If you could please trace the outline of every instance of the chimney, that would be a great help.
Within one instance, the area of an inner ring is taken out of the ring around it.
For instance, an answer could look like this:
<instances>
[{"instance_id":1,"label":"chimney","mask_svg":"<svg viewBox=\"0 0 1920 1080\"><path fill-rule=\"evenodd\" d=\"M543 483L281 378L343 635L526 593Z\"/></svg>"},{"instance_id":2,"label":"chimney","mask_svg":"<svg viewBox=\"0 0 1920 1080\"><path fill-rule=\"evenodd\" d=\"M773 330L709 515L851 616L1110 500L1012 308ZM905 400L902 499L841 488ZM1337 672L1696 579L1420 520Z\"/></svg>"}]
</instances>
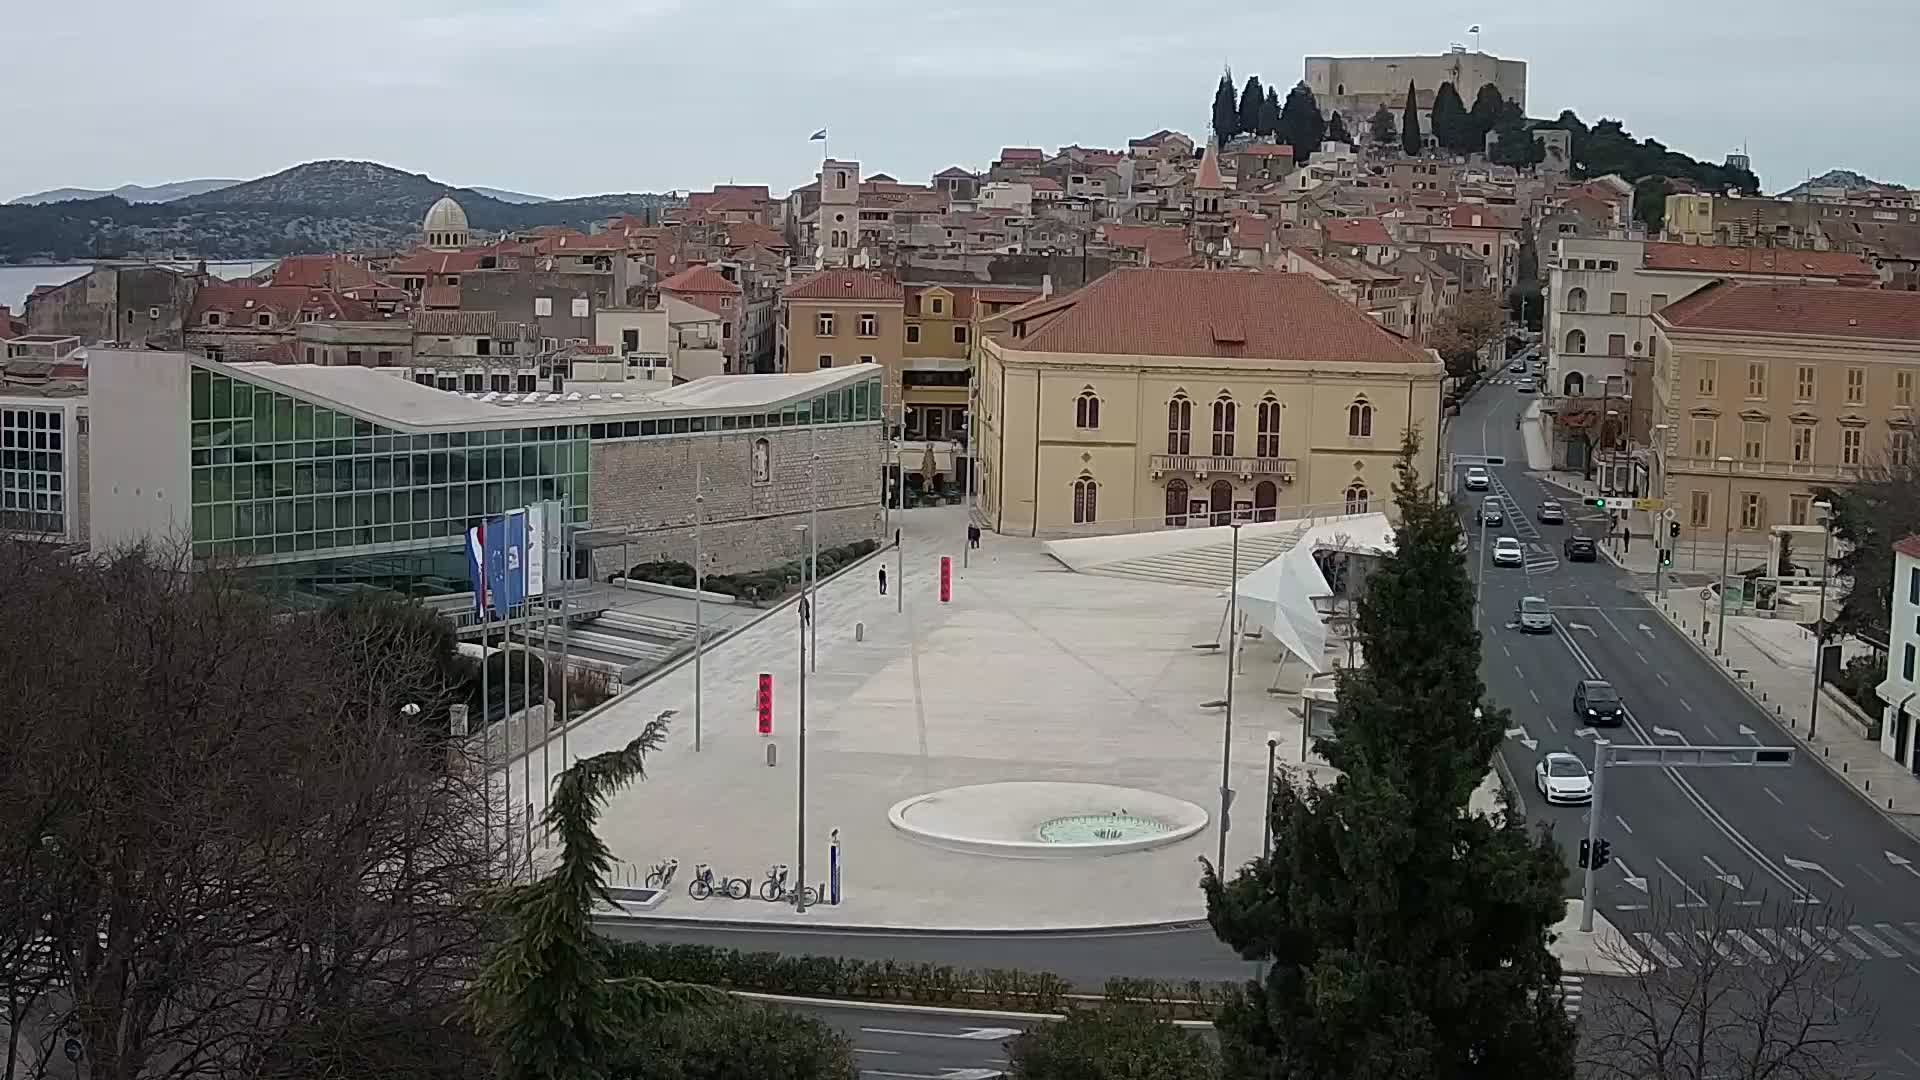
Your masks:
<instances>
[{"instance_id":1,"label":"chimney","mask_svg":"<svg viewBox=\"0 0 1920 1080\"><path fill-rule=\"evenodd\" d=\"M1050 298L1053 293L1053 282L1051 274L1043 274L1041 286L1041 299Z\"/></svg>"}]
</instances>

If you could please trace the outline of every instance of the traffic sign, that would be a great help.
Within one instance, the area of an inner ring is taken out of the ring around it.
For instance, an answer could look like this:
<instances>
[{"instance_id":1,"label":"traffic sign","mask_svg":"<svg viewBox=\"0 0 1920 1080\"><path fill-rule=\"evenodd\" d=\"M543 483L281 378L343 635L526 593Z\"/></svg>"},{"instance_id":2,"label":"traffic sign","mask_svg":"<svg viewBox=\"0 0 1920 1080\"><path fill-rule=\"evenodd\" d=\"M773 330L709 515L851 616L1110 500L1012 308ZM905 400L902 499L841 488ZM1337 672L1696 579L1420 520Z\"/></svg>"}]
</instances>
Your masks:
<instances>
[{"instance_id":1,"label":"traffic sign","mask_svg":"<svg viewBox=\"0 0 1920 1080\"><path fill-rule=\"evenodd\" d=\"M1664 510L1664 518L1669 521L1677 521L1677 508L1669 507Z\"/></svg>"},{"instance_id":2,"label":"traffic sign","mask_svg":"<svg viewBox=\"0 0 1920 1080\"><path fill-rule=\"evenodd\" d=\"M1659 511L1665 508L1665 500L1661 498L1640 498L1633 501L1633 509L1649 512Z\"/></svg>"}]
</instances>

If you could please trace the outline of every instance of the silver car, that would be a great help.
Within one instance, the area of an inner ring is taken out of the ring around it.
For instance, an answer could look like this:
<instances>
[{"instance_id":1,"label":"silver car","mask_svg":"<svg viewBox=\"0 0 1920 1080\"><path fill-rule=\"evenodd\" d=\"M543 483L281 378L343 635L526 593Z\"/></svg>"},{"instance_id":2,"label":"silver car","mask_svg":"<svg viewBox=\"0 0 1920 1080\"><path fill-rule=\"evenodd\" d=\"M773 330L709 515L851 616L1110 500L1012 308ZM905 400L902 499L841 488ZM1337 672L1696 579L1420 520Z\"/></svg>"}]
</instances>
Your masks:
<instances>
[{"instance_id":1,"label":"silver car","mask_svg":"<svg viewBox=\"0 0 1920 1080\"><path fill-rule=\"evenodd\" d=\"M1492 562L1497 566L1522 566L1525 557L1524 550L1518 539L1508 536L1502 536L1495 541L1492 552Z\"/></svg>"},{"instance_id":2,"label":"silver car","mask_svg":"<svg viewBox=\"0 0 1920 1080\"><path fill-rule=\"evenodd\" d=\"M1522 598L1517 609L1516 618L1519 629L1529 633L1551 633L1553 629L1553 619L1550 607L1545 599L1537 596L1527 596Z\"/></svg>"}]
</instances>

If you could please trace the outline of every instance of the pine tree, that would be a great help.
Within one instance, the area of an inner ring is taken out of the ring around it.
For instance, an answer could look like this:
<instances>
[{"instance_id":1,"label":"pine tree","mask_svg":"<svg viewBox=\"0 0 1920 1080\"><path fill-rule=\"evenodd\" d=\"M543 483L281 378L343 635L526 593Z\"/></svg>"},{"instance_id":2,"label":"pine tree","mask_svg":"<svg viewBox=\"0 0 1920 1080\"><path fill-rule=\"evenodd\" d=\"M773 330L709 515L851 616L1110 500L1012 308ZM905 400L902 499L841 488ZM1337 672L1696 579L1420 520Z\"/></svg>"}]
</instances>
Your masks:
<instances>
[{"instance_id":1,"label":"pine tree","mask_svg":"<svg viewBox=\"0 0 1920 1080\"><path fill-rule=\"evenodd\" d=\"M1491 82L1480 86L1469 112L1469 116L1477 147L1484 147L1487 134L1495 128L1502 114L1506 99L1498 87Z\"/></svg>"},{"instance_id":2,"label":"pine tree","mask_svg":"<svg viewBox=\"0 0 1920 1080\"><path fill-rule=\"evenodd\" d=\"M1227 69L1222 75L1217 87L1212 112L1212 129L1218 145L1224 145L1238 133L1239 116L1231 71Z\"/></svg>"},{"instance_id":3,"label":"pine tree","mask_svg":"<svg viewBox=\"0 0 1920 1080\"><path fill-rule=\"evenodd\" d=\"M1469 118L1464 105L1455 87L1449 82L1442 82L1436 91L1431 117L1432 134L1440 146L1455 153L1466 154L1473 150Z\"/></svg>"},{"instance_id":4,"label":"pine tree","mask_svg":"<svg viewBox=\"0 0 1920 1080\"><path fill-rule=\"evenodd\" d=\"M1339 112L1333 112L1328 120L1325 137L1328 142L1351 144L1353 140Z\"/></svg>"},{"instance_id":5,"label":"pine tree","mask_svg":"<svg viewBox=\"0 0 1920 1080\"><path fill-rule=\"evenodd\" d=\"M1256 75L1250 75L1240 96L1237 110L1238 122L1238 129L1241 134L1254 134L1260 131L1260 113L1265 101L1265 95L1260 78Z\"/></svg>"},{"instance_id":6,"label":"pine tree","mask_svg":"<svg viewBox=\"0 0 1920 1080\"><path fill-rule=\"evenodd\" d=\"M1418 110L1417 94L1414 83L1410 80L1403 109L1400 135L1403 151L1410 156L1417 156L1422 152L1423 142Z\"/></svg>"},{"instance_id":7,"label":"pine tree","mask_svg":"<svg viewBox=\"0 0 1920 1080\"><path fill-rule=\"evenodd\" d=\"M1370 119L1370 141L1377 146L1385 146L1398 141L1400 137L1392 112L1382 103Z\"/></svg>"},{"instance_id":8,"label":"pine tree","mask_svg":"<svg viewBox=\"0 0 1920 1080\"><path fill-rule=\"evenodd\" d=\"M1279 142L1293 147L1296 161L1305 161L1311 153L1318 150L1324 140L1326 124L1313 93L1302 80L1289 93L1281 110L1276 134Z\"/></svg>"},{"instance_id":9,"label":"pine tree","mask_svg":"<svg viewBox=\"0 0 1920 1080\"><path fill-rule=\"evenodd\" d=\"M1230 1000L1216 1021L1227 1075L1289 1080L1328 1080L1396 1076L1457 1080L1562 1080L1573 1075L1574 1032L1559 988L1560 966L1548 947L1551 926L1564 915L1564 867L1550 835L1531 833L1511 810L1495 819L1467 808L1502 738L1505 713L1483 698L1472 583L1455 545L1462 534L1454 509L1414 469L1419 442L1407 435L1394 489L1398 513L1393 552L1369 578L1357 615L1364 663L1341 678L1333 737L1315 745L1342 774L1328 787L1282 781L1273 794L1273 852L1224 880L1209 866L1203 879L1212 927L1245 959L1267 962L1266 975Z\"/></svg>"},{"instance_id":10,"label":"pine tree","mask_svg":"<svg viewBox=\"0 0 1920 1080\"><path fill-rule=\"evenodd\" d=\"M1268 137L1273 137L1278 129L1281 110L1281 106L1275 87L1268 86L1261 111L1260 124L1256 133Z\"/></svg>"}]
</instances>

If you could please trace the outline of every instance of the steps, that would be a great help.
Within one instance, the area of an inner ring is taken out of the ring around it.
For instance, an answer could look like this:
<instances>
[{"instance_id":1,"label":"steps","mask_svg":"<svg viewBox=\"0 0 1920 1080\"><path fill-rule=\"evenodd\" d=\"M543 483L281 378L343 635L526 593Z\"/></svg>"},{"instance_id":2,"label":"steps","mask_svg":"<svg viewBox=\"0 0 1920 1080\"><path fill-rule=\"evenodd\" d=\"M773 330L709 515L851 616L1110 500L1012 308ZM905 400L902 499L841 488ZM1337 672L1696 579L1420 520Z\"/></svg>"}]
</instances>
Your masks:
<instances>
[{"instance_id":1,"label":"steps","mask_svg":"<svg viewBox=\"0 0 1920 1080\"><path fill-rule=\"evenodd\" d=\"M1233 545L1230 536L1220 542L1186 550L1136 557L1090 568L1084 572L1105 576L1201 587L1226 588L1232 580L1234 563ZM1239 546L1238 566L1241 577L1294 548L1297 539L1294 535L1267 533L1263 535L1243 536Z\"/></svg>"}]
</instances>

